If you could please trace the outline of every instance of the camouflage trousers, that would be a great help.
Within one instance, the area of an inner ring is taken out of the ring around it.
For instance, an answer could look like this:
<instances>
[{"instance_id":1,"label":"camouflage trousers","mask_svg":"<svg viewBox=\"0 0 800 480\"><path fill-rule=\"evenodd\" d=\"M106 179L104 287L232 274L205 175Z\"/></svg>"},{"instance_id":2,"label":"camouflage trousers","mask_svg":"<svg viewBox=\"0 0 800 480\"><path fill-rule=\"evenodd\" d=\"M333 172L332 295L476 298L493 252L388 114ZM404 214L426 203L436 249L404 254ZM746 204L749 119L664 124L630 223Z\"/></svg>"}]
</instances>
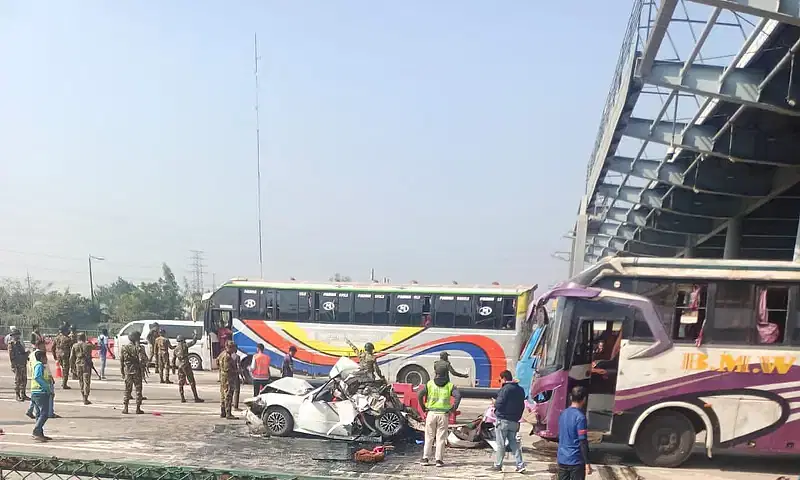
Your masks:
<instances>
[{"instance_id":1,"label":"camouflage trousers","mask_svg":"<svg viewBox=\"0 0 800 480\"><path fill-rule=\"evenodd\" d=\"M12 365L12 369L14 374L14 378L15 392L18 398L22 398L25 396L27 381L27 365Z\"/></svg>"},{"instance_id":2,"label":"camouflage trousers","mask_svg":"<svg viewBox=\"0 0 800 480\"><path fill-rule=\"evenodd\" d=\"M182 387L187 384L194 385L196 384L192 369L188 364L177 367L178 382L180 387Z\"/></svg>"},{"instance_id":3,"label":"camouflage trousers","mask_svg":"<svg viewBox=\"0 0 800 480\"><path fill-rule=\"evenodd\" d=\"M127 372L124 379L125 385L125 391L123 400L124 406L128 405L132 397L132 393L135 387L136 393L136 404L137 408L141 405L143 396L142 390L143 386L143 377L137 372L129 374Z\"/></svg>"},{"instance_id":4,"label":"camouflage trousers","mask_svg":"<svg viewBox=\"0 0 800 480\"><path fill-rule=\"evenodd\" d=\"M226 375L220 375L220 401L221 413L229 413L231 412L233 396L235 389L235 379Z\"/></svg>"},{"instance_id":5,"label":"camouflage trousers","mask_svg":"<svg viewBox=\"0 0 800 480\"><path fill-rule=\"evenodd\" d=\"M77 375L80 387L84 400L88 399L90 393L91 387L91 374L92 372L91 367L88 368L82 365L76 365L75 370L76 375Z\"/></svg>"},{"instance_id":6,"label":"camouflage trousers","mask_svg":"<svg viewBox=\"0 0 800 480\"><path fill-rule=\"evenodd\" d=\"M62 370L62 387L66 387L68 382L70 371L71 366L70 359L69 355L60 355L58 362Z\"/></svg>"},{"instance_id":7,"label":"camouflage trousers","mask_svg":"<svg viewBox=\"0 0 800 480\"><path fill-rule=\"evenodd\" d=\"M169 382L170 376L170 372L169 353L157 353L156 356L156 370L159 374L161 383Z\"/></svg>"}]
</instances>

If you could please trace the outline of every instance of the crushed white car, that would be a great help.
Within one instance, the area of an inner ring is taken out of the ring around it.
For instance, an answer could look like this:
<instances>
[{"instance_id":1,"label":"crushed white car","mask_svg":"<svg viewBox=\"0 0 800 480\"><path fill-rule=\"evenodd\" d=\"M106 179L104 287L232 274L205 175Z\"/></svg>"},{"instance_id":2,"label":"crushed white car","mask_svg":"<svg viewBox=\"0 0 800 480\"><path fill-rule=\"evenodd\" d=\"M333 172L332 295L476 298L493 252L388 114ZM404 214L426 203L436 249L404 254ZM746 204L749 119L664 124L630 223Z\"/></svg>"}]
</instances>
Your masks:
<instances>
[{"instance_id":1,"label":"crushed white car","mask_svg":"<svg viewBox=\"0 0 800 480\"><path fill-rule=\"evenodd\" d=\"M254 418L258 418L268 435L283 436L299 433L343 440L354 440L367 437L381 437L389 440L400 435L406 427L409 413L392 389L391 385L381 380L376 381L359 370L358 364L343 356L336 363L329 374L329 378L322 386L315 388L305 380L290 377L278 379L267 386L263 393L245 402L249 409L247 416L249 423L255 423Z\"/></svg>"}]
</instances>

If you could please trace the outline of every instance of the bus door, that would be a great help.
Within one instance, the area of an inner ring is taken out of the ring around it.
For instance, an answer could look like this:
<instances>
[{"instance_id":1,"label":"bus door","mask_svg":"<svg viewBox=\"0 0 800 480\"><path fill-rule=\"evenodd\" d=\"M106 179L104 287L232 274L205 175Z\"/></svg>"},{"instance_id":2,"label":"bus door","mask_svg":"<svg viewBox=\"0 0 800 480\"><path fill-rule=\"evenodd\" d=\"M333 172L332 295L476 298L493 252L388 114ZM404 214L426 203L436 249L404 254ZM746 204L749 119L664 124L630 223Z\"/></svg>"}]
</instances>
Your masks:
<instances>
[{"instance_id":1,"label":"bus door","mask_svg":"<svg viewBox=\"0 0 800 480\"><path fill-rule=\"evenodd\" d=\"M633 318L628 308L603 302L591 301L580 301L580 315L576 315L578 321L574 324L573 353L570 369L570 388L578 384L588 389L587 414L588 427L591 431L610 432L611 428L619 362L619 346L622 339L622 328L625 318Z\"/></svg>"},{"instance_id":2,"label":"bus door","mask_svg":"<svg viewBox=\"0 0 800 480\"><path fill-rule=\"evenodd\" d=\"M540 346L542 341L545 325L540 325L533 331L527 344L525 345L519 360L516 365L515 374L520 386L525 390L526 399L529 396L535 370L538 363Z\"/></svg>"},{"instance_id":3,"label":"bus door","mask_svg":"<svg viewBox=\"0 0 800 480\"><path fill-rule=\"evenodd\" d=\"M220 330L224 328L231 330L232 328L233 310L229 309L214 308L210 308L209 323L206 327L207 335L207 340L204 344L203 349L208 351L209 361L208 365L210 365L212 370L217 369L216 358L221 352L223 347L220 343L219 334Z\"/></svg>"}]
</instances>

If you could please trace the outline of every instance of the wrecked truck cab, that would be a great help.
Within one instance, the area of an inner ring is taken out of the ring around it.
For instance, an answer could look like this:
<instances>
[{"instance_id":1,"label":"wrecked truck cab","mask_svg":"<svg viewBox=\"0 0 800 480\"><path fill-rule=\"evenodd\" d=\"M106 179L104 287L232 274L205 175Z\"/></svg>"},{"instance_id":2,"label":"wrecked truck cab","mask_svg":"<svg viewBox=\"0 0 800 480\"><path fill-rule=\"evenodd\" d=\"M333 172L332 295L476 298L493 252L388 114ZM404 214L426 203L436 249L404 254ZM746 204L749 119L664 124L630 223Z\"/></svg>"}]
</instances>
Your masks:
<instances>
[{"instance_id":1,"label":"wrecked truck cab","mask_svg":"<svg viewBox=\"0 0 800 480\"><path fill-rule=\"evenodd\" d=\"M366 382L363 391L349 395L353 378L360 378L358 364L343 356L333 367L329 378L322 386L314 388L304 380L291 377L282 378L269 384L263 393L245 402L252 415L260 418L267 434L277 436L286 436L297 433L347 440L372 436L390 439L399 435L406 427L406 414L401 408L397 408L392 398L391 386L384 384L383 388L376 389L373 382Z\"/></svg>"}]
</instances>

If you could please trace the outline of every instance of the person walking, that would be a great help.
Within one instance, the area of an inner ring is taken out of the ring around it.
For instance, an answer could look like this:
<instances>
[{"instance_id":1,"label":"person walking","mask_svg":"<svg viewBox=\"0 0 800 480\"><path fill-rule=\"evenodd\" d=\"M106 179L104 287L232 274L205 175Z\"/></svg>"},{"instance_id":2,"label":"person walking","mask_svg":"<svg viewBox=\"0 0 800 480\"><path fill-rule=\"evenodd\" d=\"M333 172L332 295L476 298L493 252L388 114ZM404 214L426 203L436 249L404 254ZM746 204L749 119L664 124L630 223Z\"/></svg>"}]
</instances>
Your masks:
<instances>
[{"instance_id":1,"label":"person walking","mask_svg":"<svg viewBox=\"0 0 800 480\"><path fill-rule=\"evenodd\" d=\"M68 385L70 370L70 356L72 344L69 334L69 328L66 323L61 328L61 330L52 345L52 351L54 358L60 365L62 373L62 389L72 389Z\"/></svg>"},{"instance_id":2,"label":"person walking","mask_svg":"<svg viewBox=\"0 0 800 480\"><path fill-rule=\"evenodd\" d=\"M142 347L139 343L141 335L137 330L128 335L130 343L122 347L120 354L120 371L125 383L122 414L129 414L129 405L134 389L136 393L135 403L136 407L135 414L143 414L141 407L143 399L142 388L144 368L141 366L148 361Z\"/></svg>"},{"instance_id":3,"label":"person walking","mask_svg":"<svg viewBox=\"0 0 800 480\"><path fill-rule=\"evenodd\" d=\"M35 363L33 367L33 375L31 381L31 385L32 399L38 408L38 412L32 435L34 440L41 442L51 440L51 438L44 435L43 426L50 417L50 408L51 404L50 397L53 390L53 382L48 369L44 367L47 361L45 352L36 350L35 355Z\"/></svg>"},{"instance_id":4,"label":"person walking","mask_svg":"<svg viewBox=\"0 0 800 480\"><path fill-rule=\"evenodd\" d=\"M298 349L294 346L290 346L288 352L284 357L283 362L281 368L281 373L282 377L293 377L294 369L294 357Z\"/></svg>"},{"instance_id":5,"label":"person walking","mask_svg":"<svg viewBox=\"0 0 800 480\"><path fill-rule=\"evenodd\" d=\"M524 473L526 469L522 456L522 451L520 443L517 438L520 426L520 422L525 406L525 396L524 389L514 380L510 371L505 370L500 373L500 381L502 386L495 401L495 415L497 420L495 426L495 438L498 447L494 464L492 470L501 472L506 450L506 442L516 461L515 473Z\"/></svg>"},{"instance_id":6,"label":"person walking","mask_svg":"<svg viewBox=\"0 0 800 480\"><path fill-rule=\"evenodd\" d=\"M100 362L100 376L101 380L106 380L105 371L106 366L108 351L108 330L105 328L101 330L101 333L98 337L98 351Z\"/></svg>"},{"instance_id":7,"label":"person walking","mask_svg":"<svg viewBox=\"0 0 800 480\"><path fill-rule=\"evenodd\" d=\"M192 391L195 403L204 403L203 399L198 397L195 380L189 359L189 349L197 343L197 335L195 331L193 337L188 344L182 335L178 335L176 339L176 347L173 354L172 367L176 372L178 376L178 383L181 402L186 403L184 387L188 382Z\"/></svg>"},{"instance_id":8,"label":"person walking","mask_svg":"<svg viewBox=\"0 0 800 480\"><path fill-rule=\"evenodd\" d=\"M559 421L559 433L557 457L558 469L558 480L584 480L586 476L592 474L592 468L589 462L589 453L587 433L587 422L584 410L587 398L587 390L581 386L575 386L570 392L571 405L560 414Z\"/></svg>"},{"instance_id":9,"label":"person walking","mask_svg":"<svg viewBox=\"0 0 800 480\"><path fill-rule=\"evenodd\" d=\"M443 458L448 432L448 425L449 413L457 409L461 399L461 394L451 382L444 383L440 380L430 380L418 393L418 401L426 415L424 448L422 465L430 465L430 459L435 447L435 463L438 468L444 466Z\"/></svg>"},{"instance_id":10,"label":"person walking","mask_svg":"<svg viewBox=\"0 0 800 480\"><path fill-rule=\"evenodd\" d=\"M86 341L86 334L82 332L77 335L77 342L72 346L70 356L72 363L72 371L75 372L78 379L84 405L90 405L89 397L91 388L91 377L93 370L93 364L92 353L94 346Z\"/></svg>"},{"instance_id":11,"label":"person walking","mask_svg":"<svg viewBox=\"0 0 800 480\"><path fill-rule=\"evenodd\" d=\"M252 379L254 396L258 396L266 385L270 383L270 357L264 353L265 347L263 343L258 343L256 353L252 358L251 364L249 368Z\"/></svg>"},{"instance_id":12,"label":"person walking","mask_svg":"<svg viewBox=\"0 0 800 480\"><path fill-rule=\"evenodd\" d=\"M28 377L32 379L33 377L33 369L36 362L35 355L37 351L46 352L46 343L43 336L35 346L34 350L28 355ZM26 416L32 419L36 419L36 417L39 413L39 409L35 402L31 399L28 410L26 412ZM61 418L60 415L56 414L54 408L55 389L51 388L49 418ZM53 384L55 383L49 364L47 361L44 365Z\"/></svg>"}]
</instances>

